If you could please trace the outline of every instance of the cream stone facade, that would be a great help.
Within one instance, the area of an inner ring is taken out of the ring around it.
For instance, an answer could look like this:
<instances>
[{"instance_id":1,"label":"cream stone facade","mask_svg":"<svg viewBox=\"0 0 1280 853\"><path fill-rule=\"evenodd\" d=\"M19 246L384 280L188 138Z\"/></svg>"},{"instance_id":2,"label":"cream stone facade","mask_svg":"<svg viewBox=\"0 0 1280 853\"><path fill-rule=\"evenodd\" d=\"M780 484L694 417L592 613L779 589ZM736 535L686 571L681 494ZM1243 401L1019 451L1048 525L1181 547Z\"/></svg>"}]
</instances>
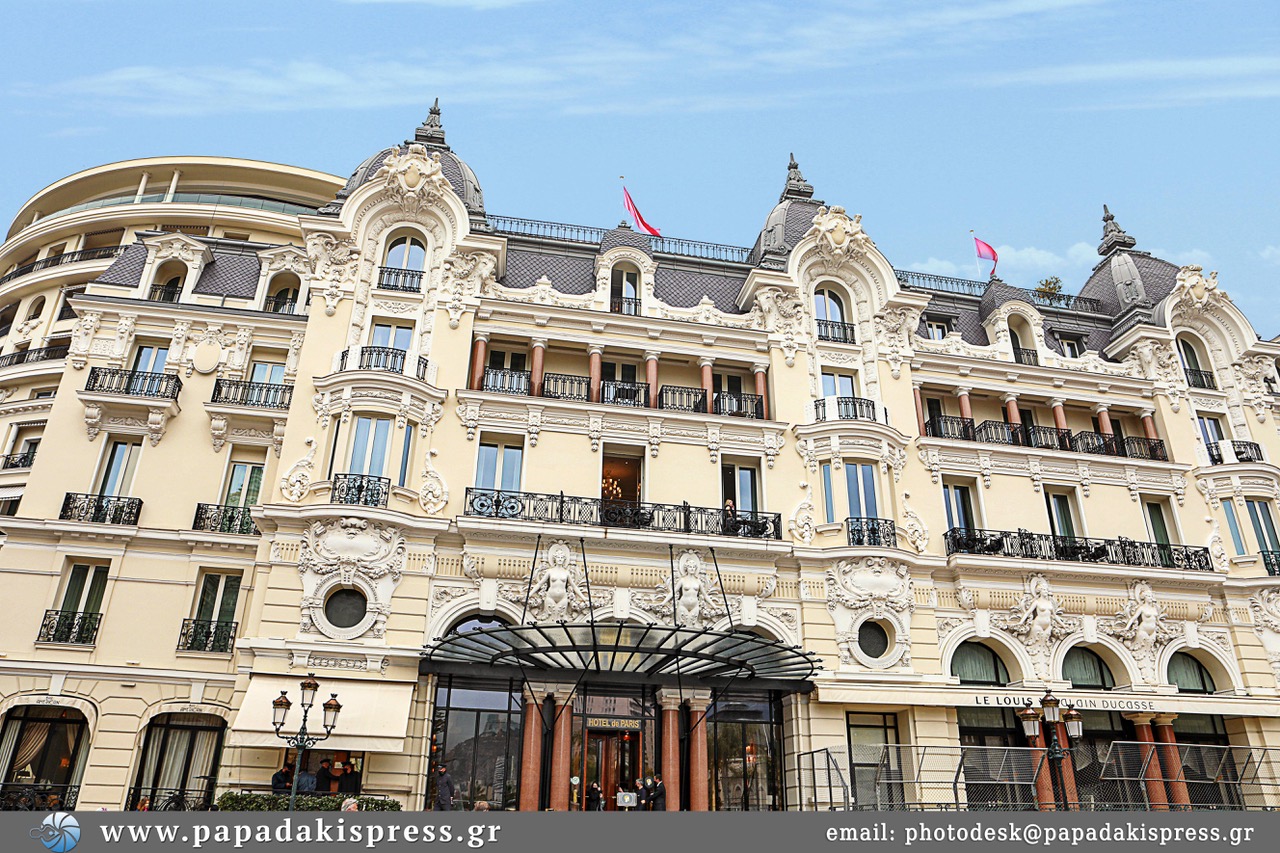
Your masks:
<instances>
[{"instance_id":1,"label":"cream stone facade","mask_svg":"<svg viewBox=\"0 0 1280 853\"><path fill-rule=\"evenodd\" d=\"M1042 805L1057 792L1074 805L1275 807L1280 724L1280 547L1273 524L1280 487L1276 342L1259 337L1211 272L1150 257L1106 213L1100 263L1076 297L895 270L853 213L818 201L793 160L782 196L752 249L489 215L475 173L449 148L436 109L411 139L365 160L348 181L305 169L226 158L146 158L79 172L37 193L18 213L0 250L1 577L13 610L0 627L0 801L91 809L202 807L223 791L266 790L287 756L271 722L271 701L284 689L294 701L308 672L344 706L332 735L305 758L356 767L337 787L431 809L436 761L446 758L463 806L486 799L496 808L583 808L592 780L606 790L661 772L668 810ZM1044 743L1024 737L1016 712L1048 691L1086 714L1065 771L1045 764ZM990 768L997 753L1029 768L1005 777Z\"/></svg>"}]
</instances>

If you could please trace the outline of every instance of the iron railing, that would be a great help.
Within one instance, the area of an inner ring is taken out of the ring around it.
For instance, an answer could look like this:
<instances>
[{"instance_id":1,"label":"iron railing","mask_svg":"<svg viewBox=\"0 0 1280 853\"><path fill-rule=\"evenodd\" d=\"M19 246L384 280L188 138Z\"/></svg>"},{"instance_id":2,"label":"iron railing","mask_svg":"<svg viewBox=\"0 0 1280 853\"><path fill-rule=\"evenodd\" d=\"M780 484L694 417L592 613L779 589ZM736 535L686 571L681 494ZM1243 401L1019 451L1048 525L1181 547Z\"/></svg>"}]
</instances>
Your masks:
<instances>
[{"instance_id":1,"label":"iron railing","mask_svg":"<svg viewBox=\"0 0 1280 853\"><path fill-rule=\"evenodd\" d=\"M151 301L166 303L176 303L180 300L181 288L168 285L154 285L150 288L147 299Z\"/></svg>"},{"instance_id":2,"label":"iron railing","mask_svg":"<svg viewBox=\"0 0 1280 853\"><path fill-rule=\"evenodd\" d=\"M92 260L102 260L116 257L123 251L124 246L116 246L82 250L52 256L20 266L0 277L0 284L30 273L70 263Z\"/></svg>"},{"instance_id":3,"label":"iron railing","mask_svg":"<svg viewBox=\"0 0 1280 853\"><path fill-rule=\"evenodd\" d=\"M379 270L377 286L382 289L406 292L420 292L422 279L424 275L423 271L381 266Z\"/></svg>"},{"instance_id":4,"label":"iron railing","mask_svg":"<svg viewBox=\"0 0 1280 853\"><path fill-rule=\"evenodd\" d=\"M31 782L11 782L0 784L0 811L65 811L74 810L77 804L80 785L56 785Z\"/></svg>"},{"instance_id":5,"label":"iron railing","mask_svg":"<svg viewBox=\"0 0 1280 853\"><path fill-rule=\"evenodd\" d=\"M1213 371L1186 368L1184 371L1187 382L1190 387L1200 389L1216 390L1217 386L1215 376Z\"/></svg>"},{"instance_id":6,"label":"iron railing","mask_svg":"<svg viewBox=\"0 0 1280 853\"><path fill-rule=\"evenodd\" d=\"M1114 456L1120 457L1124 456L1124 444L1117 436L1094 432L1074 432L1071 441L1073 451L1088 454Z\"/></svg>"},{"instance_id":7,"label":"iron railing","mask_svg":"<svg viewBox=\"0 0 1280 853\"><path fill-rule=\"evenodd\" d=\"M763 406L763 397L755 394L724 392L716 392L713 396L713 414L757 419L763 419L764 415Z\"/></svg>"},{"instance_id":8,"label":"iron railing","mask_svg":"<svg viewBox=\"0 0 1280 853\"><path fill-rule=\"evenodd\" d=\"M147 372L110 368L92 367L84 391L166 399L177 399L182 388L181 378L172 374Z\"/></svg>"},{"instance_id":9,"label":"iron railing","mask_svg":"<svg viewBox=\"0 0 1280 853\"><path fill-rule=\"evenodd\" d=\"M877 420L875 404L873 400L857 397L838 397L834 398L821 398L814 401L814 414L816 422L823 422L829 419L848 420ZM829 405L829 400L834 400L834 405Z\"/></svg>"},{"instance_id":10,"label":"iron railing","mask_svg":"<svg viewBox=\"0 0 1280 853\"><path fill-rule=\"evenodd\" d=\"M282 294L277 295L267 297L264 301L264 311L272 313L287 314L294 314L297 303L296 297Z\"/></svg>"},{"instance_id":11,"label":"iron railing","mask_svg":"<svg viewBox=\"0 0 1280 853\"><path fill-rule=\"evenodd\" d=\"M610 312L630 316L639 316L641 313L641 300L637 298L627 297L612 297L610 303Z\"/></svg>"},{"instance_id":12,"label":"iron railing","mask_svg":"<svg viewBox=\"0 0 1280 853\"><path fill-rule=\"evenodd\" d=\"M973 419L954 416L936 416L926 420L926 435L930 437L975 441L975 424Z\"/></svg>"},{"instance_id":13,"label":"iron railing","mask_svg":"<svg viewBox=\"0 0 1280 853\"><path fill-rule=\"evenodd\" d=\"M1071 431L1067 429L1060 429L1056 427L1029 425L1023 425L1023 431L1026 446L1041 449L1071 451Z\"/></svg>"},{"instance_id":14,"label":"iron railing","mask_svg":"<svg viewBox=\"0 0 1280 853\"><path fill-rule=\"evenodd\" d=\"M1280 551L1274 551L1266 550L1261 552L1262 562L1266 571L1269 576L1280 576Z\"/></svg>"},{"instance_id":15,"label":"iron railing","mask_svg":"<svg viewBox=\"0 0 1280 853\"><path fill-rule=\"evenodd\" d=\"M896 526L894 521L890 519L857 517L848 517L846 522L848 546L868 546L892 548L896 546Z\"/></svg>"},{"instance_id":16,"label":"iron railing","mask_svg":"<svg viewBox=\"0 0 1280 853\"><path fill-rule=\"evenodd\" d=\"M278 409L288 409L292 401L293 385L223 379L216 379L211 402L217 404L223 404Z\"/></svg>"},{"instance_id":17,"label":"iron railing","mask_svg":"<svg viewBox=\"0 0 1280 853\"><path fill-rule=\"evenodd\" d=\"M666 410L707 413L707 393L705 389L693 387L663 385L659 391L659 408Z\"/></svg>"},{"instance_id":18,"label":"iron railing","mask_svg":"<svg viewBox=\"0 0 1280 853\"><path fill-rule=\"evenodd\" d=\"M590 378L585 376L551 373L545 373L543 377L542 396L546 398L588 402L590 397Z\"/></svg>"},{"instance_id":19,"label":"iron railing","mask_svg":"<svg viewBox=\"0 0 1280 853\"><path fill-rule=\"evenodd\" d=\"M180 632L177 647L178 651L202 652L224 654L233 651L239 622L210 620L184 619Z\"/></svg>"},{"instance_id":20,"label":"iron railing","mask_svg":"<svg viewBox=\"0 0 1280 853\"><path fill-rule=\"evenodd\" d=\"M529 396L531 385L531 375L529 371L490 368L486 368L483 377L482 391L489 392Z\"/></svg>"},{"instance_id":21,"label":"iron railing","mask_svg":"<svg viewBox=\"0 0 1280 853\"><path fill-rule=\"evenodd\" d=\"M19 453L0 456L0 469L16 469L29 468L33 464L37 451L35 448Z\"/></svg>"},{"instance_id":22,"label":"iron railing","mask_svg":"<svg viewBox=\"0 0 1280 853\"><path fill-rule=\"evenodd\" d=\"M69 351L69 344L61 344L52 346L16 351L0 357L0 368L14 366L26 363L35 362L65 358Z\"/></svg>"},{"instance_id":23,"label":"iron railing","mask_svg":"<svg viewBox=\"0 0 1280 853\"><path fill-rule=\"evenodd\" d=\"M1013 351L1014 360L1016 363L1030 366L1039 366L1038 352L1034 349L1026 348L1014 348Z\"/></svg>"},{"instance_id":24,"label":"iron railing","mask_svg":"<svg viewBox=\"0 0 1280 853\"><path fill-rule=\"evenodd\" d=\"M578 496L467 488L464 514L471 516L549 523L628 528L681 533L763 539L781 539L781 514L700 507L687 504L664 504L582 497Z\"/></svg>"},{"instance_id":25,"label":"iron railing","mask_svg":"<svg viewBox=\"0 0 1280 853\"><path fill-rule=\"evenodd\" d=\"M1124 454L1127 458L1142 459L1165 462L1169 461L1165 444L1162 440L1131 436L1124 439L1123 444Z\"/></svg>"},{"instance_id":26,"label":"iron railing","mask_svg":"<svg viewBox=\"0 0 1280 853\"><path fill-rule=\"evenodd\" d=\"M1207 444L1207 449L1210 461L1214 465L1223 464L1225 457L1222 447L1222 443L1229 443L1234 454L1236 462L1263 462L1262 450L1259 444L1251 441L1242 441L1232 440L1228 442L1215 442Z\"/></svg>"},{"instance_id":27,"label":"iron railing","mask_svg":"<svg viewBox=\"0 0 1280 853\"><path fill-rule=\"evenodd\" d=\"M358 369L365 370L377 370L403 374L404 370L406 351L395 347L365 346L359 348ZM339 372L348 369L349 356L350 350L344 350L340 356L339 365Z\"/></svg>"},{"instance_id":28,"label":"iron railing","mask_svg":"<svg viewBox=\"0 0 1280 853\"><path fill-rule=\"evenodd\" d=\"M385 477L356 474L335 474L332 481L331 499L332 503L376 507L387 507L391 481Z\"/></svg>"},{"instance_id":29,"label":"iron railing","mask_svg":"<svg viewBox=\"0 0 1280 853\"><path fill-rule=\"evenodd\" d=\"M431 381L430 370L430 361L424 356L419 356L416 369L416 378L420 381L427 382Z\"/></svg>"},{"instance_id":30,"label":"iron railing","mask_svg":"<svg viewBox=\"0 0 1280 853\"><path fill-rule=\"evenodd\" d=\"M142 505L141 498L108 496L82 493L66 493L59 515L59 519L85 522L130 525L137 525Z\"/></svg>"},{"instance_id":31,"label":"iron railing","mask_svg":"<svg viewBox=\"0 0 1280 853\"><path fill-rule=\"evenodd\" d=\"M981 297L989 285L988 281L971 280L903 270L895 270L896 278L904 287L946 292ZM1093 298L1007 286L1010 290L1017 291L1022 298L1036 305L1092 313L1104 313L1101 301Z\"/></svg>"},{"instance_id":32,"label":"iron railing","mask_svg":"<svg viewBox=\"0 0 1280 853\"><path fill-rule=\"evenodd\" d=\"M250 508L244 506L197 503L192 530L251 535L258 535L259 531L251 517Z\"/></svg>"},{"instance_id":33,"label":"iron railing","mask_svg":"<svg viewBox=\"0 0 1280 853\"><path fill-rule=\"evenodd\" d=\"M849 344L856 344L856 325L837 321L823 320L816 320L818 340Z\"/></svg>"},{"instance_id":34,"label":"iron railing","mask_svg":"<svg viewBox=\"0 0 1280 853\"><path fill-rule=\"evenodd\" d=\"M599 245L606 233L604 228L549 222L489 214L485 218L495 230L502 233L537 237L564 242ZM654 252L745 264L750 250L743 247L666 237L651 236L647 238Z\"/></svg>"},{"instance_id":35,"label":"iron railing","mask_svg":"<svg viewBox=\"0 0 1280 853\"><path fill-rule=\"evenodd\" d=\"M1036 533L1024 530L1004 531L954 528L943 534L948 554L967 554L1069 562L1102 563L1136 567L1178 569L1196 571L1214 571L1207 547L1201 547L1138 541L1122 537L1115 539L1099 539Z\"/></svg>"},{"instance_id":36,"label":"iron railing","mask_svg":"<svg viewBox=\"0 0 1280 853\"><path fill-rule=\"evenodd\" d=\"M980 442L1021 446L1025 444L1025 435L1020 425L1012 424L1001 421L988 420L983 422L975 427L973 433L973 439Z\"/></svg>"},{"instance_id":37,"label":"iron railing","mask_svg":"<svg viewBox=\"0 0 1280 853\"><path fill-rule=\"evenodd\" d=\"M989 420L975 426L972 420L951 416L937 416L926 421L926 436L987 443L1167 462L1169 458L1164 440L1141 437L1123 437L1094 432L1073 432L1055 427L1019 425L1001 421ZM1209 445L1210 460L1217 464L1221 461L1221 454L1214 445Z\"/></svg>"},{"instance_id":38,"label":"iron railing","mask_svg":"<svg viewBox=\"0 0 1280 853\"><path fill-rule=\"evenodd\" d=\"M102 616L101 612L80 612L57 609L51 609L46 611L37 635L37 642L82 645L91 645L95 644Z\"/></svg>"},{"instance_id":39,"label":"iron railing","mask_svg":"<svg viewBox=\"0 0 1280 853\"><path fill-rule=\"evenodd\" d=\"M646 383L611 380L606 380L601 383L601 402L608 404L641 408L647 408L649 404L649 387Z\"/></svg>"}]
</instances>

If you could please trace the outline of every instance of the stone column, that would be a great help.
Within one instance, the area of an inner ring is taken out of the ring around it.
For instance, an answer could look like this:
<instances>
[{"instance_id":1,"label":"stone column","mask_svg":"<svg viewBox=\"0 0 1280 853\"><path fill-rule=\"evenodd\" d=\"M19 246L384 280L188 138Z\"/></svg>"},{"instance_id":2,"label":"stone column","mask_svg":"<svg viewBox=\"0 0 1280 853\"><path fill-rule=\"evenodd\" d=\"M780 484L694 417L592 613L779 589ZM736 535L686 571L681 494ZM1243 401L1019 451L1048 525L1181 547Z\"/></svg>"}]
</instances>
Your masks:
<instances>
[{"instance_id":1,"label":"stone column","mask_svg":"<svg viewBox=\"0 0 1280 853\"><path fill-rule=\"evenodd\" d=\"M1145 409L1140 412L1140 417L1146 439L1157 440L1159 437L1154 419L1154 410L1149 409Z\"/></svg>"},{"instance_id":2,"label":"stone column","mask_svg":"<svg viewBox=\"0 0 1280 853\"><path fill-rule=\"evenodd\" d=\"M1035 793L1038 809L1044 811L1051 811L1057 809L1048 757L1042 743L1042 735L1037 734L1028 738L1030 747L1034 750L1033 756L1038 766L1035 781ZM1042 731L1044 724L1040 723Z\"/></svg>"},{"instance_id":3,"label":"stone column","mask_svg":"<svg viewBox=\"0 0 1280 853\"><path fill-rule=\"evenodd\" d=\"M770 407L767 389L767 378L768 364L757 363L753 365L754 380L755 386L755 394L761 398L762 414L763 419L770 420Z\"/></svg>"},{"instance_id":4,"label":"stone column","mask_svg":"<svg viewBox=\"0 0 1280 853\"><path fill-rule=\"evenodd\" d=\"M544 338L533 338L531 342L532 351L531 364L531 376L530 380L532 396L543 397L543 385L545 366L545 351L548 341Z\"/></svg>"},{"instance_id":5,"label":"stone column","mask_svg":"<svg viewBox=\"0 0 1280 853\"><path fill-rule=\"evenodd\" d=\"M665 688L658 691L658 699L661 709L662 741L662 753L660 759L661 772L667 793L667 811L679 811L681 807L680 752L679 748L681 696L680 692Z\"/></svg>"},{"instance_id":6,"label":"stone column","mask_svg":"<svg viewBox=\"0 0 1280 853\"><path fill-rule=\"evenodd\" d=\"M540 797L543 735L543 726L541 702L545 692L530 691L526 689L524 699L523 728L520 787L518 807L520 811L539 811Z\"/></svg>"},{"instance_id":7,"label":"stone column","mask_svg":"<svg viewBox=\"0 0 1280 853\"><path fill-rule=\"evenodd\" d=\"M1175 734L1172 724L1177 715L1171 714L1162 714L1154 717L1153 724L1155 738L1161 745L1159 749L1164 779L1169 780L1168 785L1171 803L1176 807L1187 810L1191 803Z\"/></svg>"},{"instance_id":8,"label":"stone column","mask_svg":"<svg viewBox=\"0 0 1280 853\"><path fill-rule=\"evenodd\" d=\"M479 390L483 389L483 380L486 363L488 333L475 333L473 343L470 390Z\"/></svg>"},{"instance_id":9,"label":"stone column","mask_svg":"<svg viewBox=\"0 0 1280 853\"><path fill-rule=\"evenodd\" d=\"M644 355L646 376L646 381L649 387L649 408L658 408L660 392L658 370L660 353L656 351L646 351Z\"/></svg>"},{"instance_id":10,"label":"stone column","mask_svg":"<svg viewBox=\"0 0 1280 853\"><path fill-rule=\"evenodd\" d=\"M1050 407L1051 405L1054 420L1055 428L1059 430L1064 430L1068 429L1064 406L1064 400L1060 398L1055 398L1050 400Z\"/></svg>"},{"instance_id":11,"label":"stone column","mask_svg":"<svg viewBox=\"0 0 1280 853\"><path fill-rule=\"evenodd\" d=\"M690 794L690 811L708 811L710 807L707 723L706 715L710 702L710 691L695 689L689 699L691 724L689 758Z\"/></svg>"},{"instance_id":12,"label":"stone column","mask_svg":"<svg viewBox=\"0 0 1280 853\"><path fill-rule=\"evenodd\" d=\"M588 347L589 359L589 402L599 403L601 399L602 359L603 346L599 345L592 345Z\"/></svg>"},{"instance_id":13,"label":"stone column","mask_svg":"<svg viewBox=\"0 0 1280 853\"><path fill-rule=\"evenodd\" d=\"M573 713L570 704L572 696L572 688L557 688L555 695L555 704L556 718L554 726L551 778L550 807L551 811L568 811L570 806L571 746L571 732Z\"/></svg>"},{"instance_id":14,"label":"stone column","mask_svg":"<svg viewBox=\"0 0 1280 853\"><path fill-rule=\"evenodd\" d=\"M1151 723L1155 715L1151 714L1134 713L1122 715L1134 723L1136 739L1142 743L1141 752L1144 768L1144 779L1148 800L1152 810L1161 811L1168 811L1168 800L1165 790L1160 762L1155 750L1153 733Z\"/></svg>"},{"instance_id":15,"label":"stone column","mask_svg":"<svg viewBox=\"0 0 1280 853\"><path fill-rule=\"evenodd\" d=\"M1006 414L1008 423L1012 425L1022 426L1020 411L1017 404L1018 398L1017 394L1013 393L1005 393L1001 398L1005 405Z\"/></svg>"},{"instance_id":16,"label":"stone column","mask_svg":"<svg viewBox=\"0 0 1280 853\"><path fill-rule=\"evenodd\" d=\"M913 394L918 430L919 435L924 436L926 433L926 412L922 396L921 383L913 381Z\"/></svg>"},{"instance_id":17,"label":"stone column","mask_svg":"<svg viewBox=\"0 0 1280 853\"><path fill-rule=\"evenodd\" d=\"M969 395L970 389L966 387L954 389L954 393L958 400L961 417L971 421L973 417Z\"/></svg>"},{"instance_id":18,"label":"stone column","mask_svg":"<svg viewBox=\"0 0 1280 853\"><path fill-rule=\"evenodd\" d=\"M714 393L713 388L714 386L712 369L714 364L714 358L708 357L701 357L699 361L701 372L702 387L705 394L706 413L711 414L714 409L713 397Z\"/></svg>"},{"instance_id":19,"label":"stone column","mask_svg":"<svg viewBox=\"0 0 1280 853\"><path fill-rule=\"evenodd\" d=\"M1101 403L1094 406L1093 411L1097 417L1100 433L1107 436L1113 436L1114 432L1107 405Z\"/></svg>"}]
</instances>

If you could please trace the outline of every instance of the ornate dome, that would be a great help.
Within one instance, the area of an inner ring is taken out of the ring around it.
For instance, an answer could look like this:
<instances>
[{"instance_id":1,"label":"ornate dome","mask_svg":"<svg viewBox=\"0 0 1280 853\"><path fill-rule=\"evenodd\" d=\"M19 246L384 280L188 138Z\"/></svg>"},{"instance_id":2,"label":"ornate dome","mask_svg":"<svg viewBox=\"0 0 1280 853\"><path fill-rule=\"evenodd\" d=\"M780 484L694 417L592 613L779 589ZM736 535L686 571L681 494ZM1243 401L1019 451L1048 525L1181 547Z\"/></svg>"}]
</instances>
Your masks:
<instances>
[{"instance_id":1,"label":"ornate dome","mask_svg":"<svg viewBox=\"0 0 1280 853\"><path fill-rule=\"evenodd\" d=\"M404 152L411 143L423 144L430 152L439 154L442 172L467 210L474 228L486 230L483 194L475 172L445 143L445 132L441 124L439 103L437 98L427 118L415 132L414 138L399 145L385 148L361 162L334 199L319 210L320 215L337 216L346 200L354 191L372 178L388 156L395 152Z\"/></svg>"},{"instance_id":2,"label":"ornate dome","mask_svg":"<svg viewBox=\"0 0 1280 853\"><path fill-rule=\"evenodd\" d=\"M770 213L749 257L749 261L759 266L774 269L783 269L792 249L813 224L813 218L823 201L813 199L814 189L804 178L792 153L789 163L787 180L778 203Z\"/></svg>"},{"instance_id":3,"label":"ornate dome","mask_svg":"<svg viewBox=\"0 0 1280 853\"><path fill-rule=\"evenodd\" d=\"M1098 249L1102 259L1094 268L1089 278L1080 292L1080 296L1099 300L1105 312L1116 318L1131 307L1148 308L1159 303L1173 291L1179 269L1177 265L1153 256L1149 253L1135 250L1136 240L1125 232L1116 221L1105 204L1102 241Z\"/></svg>"}]
</instances>

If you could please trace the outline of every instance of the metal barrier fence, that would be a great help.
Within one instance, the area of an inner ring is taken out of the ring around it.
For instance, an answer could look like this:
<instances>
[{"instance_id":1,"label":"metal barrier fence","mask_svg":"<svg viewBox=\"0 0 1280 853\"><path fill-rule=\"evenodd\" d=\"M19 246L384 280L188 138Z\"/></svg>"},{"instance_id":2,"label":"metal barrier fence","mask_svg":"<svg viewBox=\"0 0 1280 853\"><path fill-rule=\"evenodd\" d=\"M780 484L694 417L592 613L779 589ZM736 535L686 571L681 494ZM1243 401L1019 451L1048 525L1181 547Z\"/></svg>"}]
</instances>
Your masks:
<instances>
[{"instance_id":1,"label":"metal barrier fence","mask_svg":"<svg viewBox=\"0 0 1280 853\"><path fill-rule=\"evenodd\" d=\"M797 754L798 783L800 791L799 811L844 811L850 808L850 794L846 770L841 767L841 757L826 748Z\"/></svg>"}]
</instances>

